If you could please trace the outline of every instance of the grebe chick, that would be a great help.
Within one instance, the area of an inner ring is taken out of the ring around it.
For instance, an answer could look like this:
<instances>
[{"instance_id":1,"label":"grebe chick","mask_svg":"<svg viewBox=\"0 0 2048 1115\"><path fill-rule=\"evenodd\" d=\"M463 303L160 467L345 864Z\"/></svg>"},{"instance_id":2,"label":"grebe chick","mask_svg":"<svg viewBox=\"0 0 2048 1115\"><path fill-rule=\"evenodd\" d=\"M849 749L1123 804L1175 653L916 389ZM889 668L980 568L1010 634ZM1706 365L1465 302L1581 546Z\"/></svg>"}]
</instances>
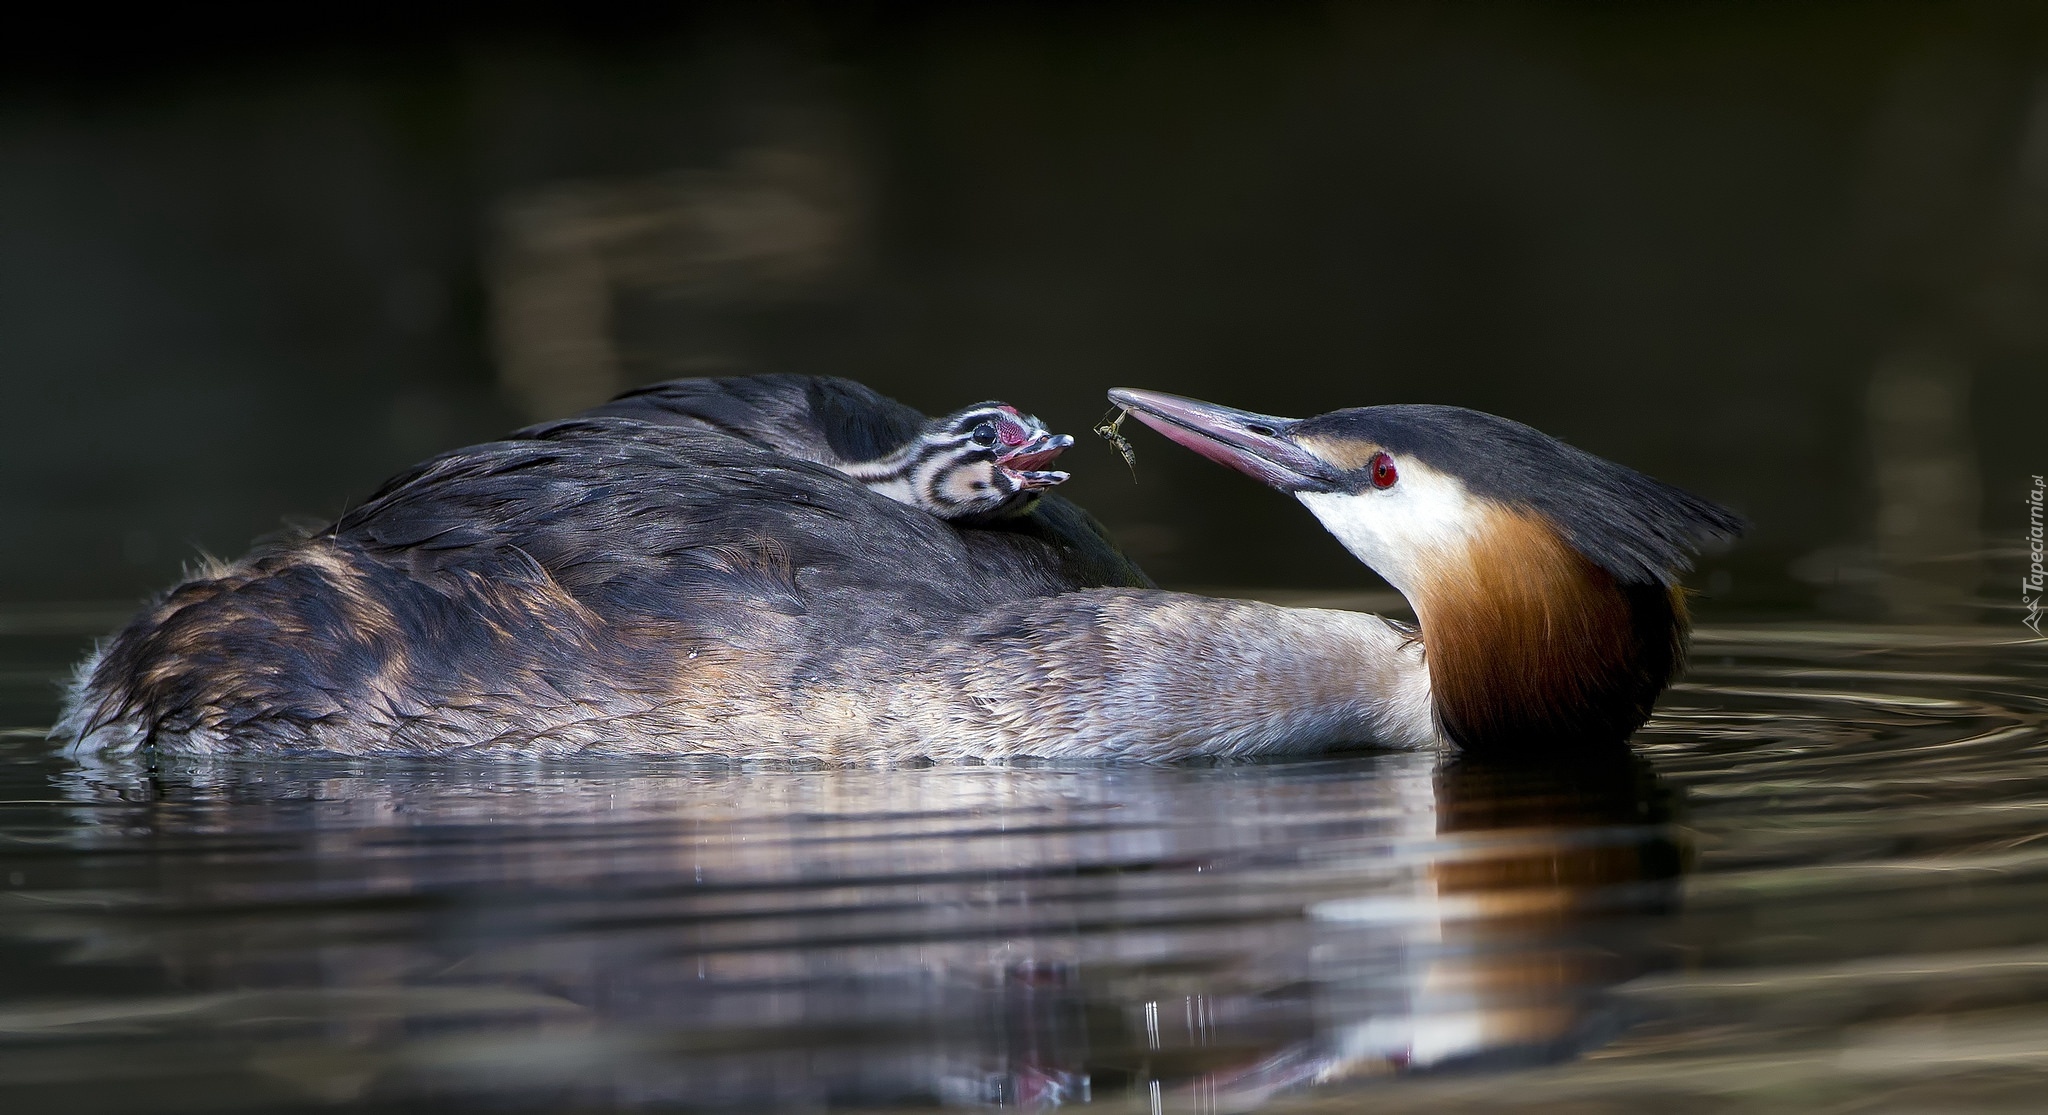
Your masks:
<instances>
[{"instance_id":1,"label":"grebe chick","mask_svg":"<svg viewBox=\"0 0 2048 1115\"><path fill-rule=\"evenodd\" d=\"M998 403L982 403L937 420L846 378L774 374L756 376L676 379L638 387L583 413L582 417L618 417L739 438L749 444L875 481L889 497L920 507L961 527L990 527L1036 535L1057 549L1067 566L1086 565L1061 573L1072 585L1115 584L1151 587L1151 582L1108 541L1106 533L1085 511L1048 490L1068 476L1043 467L1073 439L1048 433L1037 420ZM917 445L935 448L965 431L949 470L925 469L921 492L916 471L922 456ZM985 420L996 440L986 453L972 440Z\"/></svg>"},{"instance_id":2,"label":"grebe chick","mask_svg":"<svg viewBox=\"0 0 2048 1115\"><path fill-rule=\"evenodd\" d=\"M688 755L746 762L1175 758L1315 752L1355 745L1541 750L1617 745L1639 726L1682 659L1686 619L1675 581L1700 543L1740 527L1727 511L1504 419L1449 407L1366 407L1294 422L1149 392L1115 391L1111 400L1185 446L1296 494L1343 543L1415 603L1420 632L1363 613L1291 608L1124 586L1143 575L1086 555L1086 534L1025 531L1061 500L998 526L962 528L735 433L748 415L818 413L780 405L819 386L717 387L734 414L663 423L596 416L439 456L403 475L327 529L196 573L155 603L83 664L56 733L106 754L442 756ZM796 427L839 437L845 425L807 421Z\"/></svg>"},{"instance_id":3,"label":"grebe chick","mask_svg":"<svg viewBox=\"0 0 2048 1115\"><path fill-rule=\"evenodd\" d=\"M1067 472L1041 469L1074 443L1071 435L1053 434L1036 419L1004 403L989 401L968 407L930 422L915 438L890 454L871 461L838 464L837 469L879 493L951 521L977 523L1029 513L1044 491L1070 478Z\"/></svg>"},{"instance_id":4,"label":"grebe chick","mask_svg":"<svg viewBox=\"0 0 2048 1115\"><path fill-rule=\"evenodd\" d=\"M978 403L937 419L928 419L851 381L790 376L671 380L632 391L585 413L692 427L738 436L779 453L829 466L883 495L958 524L986 524L1030 514L1046 490L1069 479L1069 473L1042 468L1074 443L1072 436L1052 434L1039 420L997 400Z\"/></svg>"}]
</instances>

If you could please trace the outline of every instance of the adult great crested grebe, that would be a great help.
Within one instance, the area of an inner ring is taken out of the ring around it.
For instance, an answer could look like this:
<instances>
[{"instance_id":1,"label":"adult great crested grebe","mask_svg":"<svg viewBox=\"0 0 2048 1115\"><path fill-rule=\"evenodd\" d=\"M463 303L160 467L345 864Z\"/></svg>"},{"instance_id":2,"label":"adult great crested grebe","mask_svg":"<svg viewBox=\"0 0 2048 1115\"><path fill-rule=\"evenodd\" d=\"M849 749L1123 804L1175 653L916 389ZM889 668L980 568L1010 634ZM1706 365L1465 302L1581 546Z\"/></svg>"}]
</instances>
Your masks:
<instances>
[{"instance_id":1,"label":"adult great crested grebe","mask_svg":"<svg viewBox=\"0 0 2048 1115\"><path fill-rule=\"evenodd\" d=\"M1738 528L1729 513L1511 422L1454 408L1365 407L1295 423L1147 392L1119 391L1111 399L1172 438L1302 497L1343 541L1417 603L1420 633L1362 613L1279 607L1112 585L1114 563L1071 557L1059 533L960 528L873 493L845 476L693 420L661 424L603 416L563 422L440 457L402 476L326 530L197 574L145 612L84 665L59 731L99 751L201 754L503 755L662 754L805 762L1234 755L1315 751L1348 744L1545 748L1618 742L1639 725L1680 660L1685 619L1671 583L1699 541Z\"/></svg>"},{"instance_id":2,"label":"adult great crested grebe","mask_svg":"<svg viewBox=\"0 0 2048 1115\"><path fill-rule=\"evenodd\" d=\"M1169 439L1297 497L1348 550L1402 593L1416 610L1435 727L1467 748L1599 746L1626 738L1648 718L1653 702L1683 664L1688 623L1679 577L1704 541L1733 539L1744 523L1728 510L1504 418L1448 405L1391 405L1346 409L1302 421L1257 414L1152 392L1120 389L1110 399Z\"/></svg>"}]
</instances>

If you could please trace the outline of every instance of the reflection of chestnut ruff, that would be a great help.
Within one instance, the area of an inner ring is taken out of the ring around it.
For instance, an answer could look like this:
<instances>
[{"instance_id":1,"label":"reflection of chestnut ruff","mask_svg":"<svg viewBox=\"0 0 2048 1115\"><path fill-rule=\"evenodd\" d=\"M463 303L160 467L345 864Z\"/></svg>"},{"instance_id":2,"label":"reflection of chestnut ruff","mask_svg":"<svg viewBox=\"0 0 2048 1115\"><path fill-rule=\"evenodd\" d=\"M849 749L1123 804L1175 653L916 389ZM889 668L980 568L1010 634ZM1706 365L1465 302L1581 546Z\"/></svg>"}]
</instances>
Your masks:
<instances>
[{"instance_id":1,"label":"reflection of chestnut ruff","mask_svg":"<svg viewBox=\"0 0 2048 1115\"><path fill-rule=\"evenodd\" d=\"M403 475L328 529L201 572L131 624L85 670L61 728L90 748L195 753L501 754L662 753L792 761L1232 755L1313 751L1349 744L1559 747L1617 742L1640 724L1681 658L1684 618L1672 585L1699 540L1737 529L1728 512L1511 422L1449 407L1374 407L1292 422L1145 392L1115 391L1113 401L1183 444L1297 494L1331 531L1415 603L1422 634L1358 613L1277 607L1152 591L1085 515L1057 498L989 525L948 524L775 447L792 424L845 461L889 453L917 435L926 420L855 385L787 377L722 388L731 405L670 407L659 393L609 409L661 418L662 425L609 415L555 424L437 458Z\"/></svg>"},{"instance_id":2,"label":"reflection of chestnut ruff","mask_svg":"<svg viewBox=\"0 0 2048 1115\"><path fill-rule=\"evenodd\" d=\"M1459 914L1443 929L1441 955L1419 983L1418 1009L1425 1013L1469 1012L1458 1041L1410 1064L1486 1059L1559 1059L1605 1041L1621 1023L1592 995L1663 964L1668 958L1638 942L1612 947L1627 931L1602 927L1603 919L1671 911L1685 854L1670 830L1674 801L1646 765L1623 753L1559 767L1502 767L1467 760L1450 763L1437 776L1439 850L1431 875L1438 904Z\"/></svg>"}]
</instances>

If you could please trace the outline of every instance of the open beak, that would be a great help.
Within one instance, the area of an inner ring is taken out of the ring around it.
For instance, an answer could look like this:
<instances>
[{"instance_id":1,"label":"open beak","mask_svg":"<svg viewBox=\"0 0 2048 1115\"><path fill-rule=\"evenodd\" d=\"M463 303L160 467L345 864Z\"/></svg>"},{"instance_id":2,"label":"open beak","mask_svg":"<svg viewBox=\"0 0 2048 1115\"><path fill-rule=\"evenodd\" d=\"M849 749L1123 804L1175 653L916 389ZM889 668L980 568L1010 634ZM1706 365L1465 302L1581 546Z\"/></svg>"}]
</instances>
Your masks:
<instances>
[{"instance_id":1,"label":"open beak","mask_svg":"<svg viewBox=\"0 0 2048 1115\"><path fill-rule=\"evenodd\" d=\"M1033 490L1050 488L1066 481L1071 476L1067 471L1026 471L1013 473L1021 490Z\"/></svg>"},{"instance_id":2,"label":"open beak","mask_svg":"<svg viewBox=\"0 0 2048 1115\"><path fill-rule=\"evenodd\" d=\"M1169 439L1213 461L1245 473L1277 489L1289 492L1329 492L1337 489L1337 470L1290 439L1288 432L1297 420L1253 413L1157 392L1121 388L1108 391L1110 401Z\"/></svg>"},{"instance_id":3,"label":"open beak","mask_svg":"<svg viewBox=\"0 0 2048 1115\"><path fill-rule=\"evenodd\" d=\"M1020 488L1027 490L1049 488L1069 479L1070 474L1064 471L1044 470L1041 466L1049 463L1075 443L1071 435L1042 433L1036 437L997 459L996 463L1016 478Z\"/></svg>"}]
</instances>

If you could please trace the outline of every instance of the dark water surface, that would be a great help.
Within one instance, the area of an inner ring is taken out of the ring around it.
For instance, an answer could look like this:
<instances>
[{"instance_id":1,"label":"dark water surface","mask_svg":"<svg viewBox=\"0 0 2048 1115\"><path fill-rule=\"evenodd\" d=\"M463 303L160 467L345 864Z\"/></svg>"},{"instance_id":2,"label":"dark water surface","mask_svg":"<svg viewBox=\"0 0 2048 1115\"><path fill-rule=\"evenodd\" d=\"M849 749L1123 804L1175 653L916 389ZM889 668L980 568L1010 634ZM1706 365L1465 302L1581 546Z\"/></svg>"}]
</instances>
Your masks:
<instances>
[{"instance_id":1,"label":"dark water surface","mask_svg":"<svg viewBox=\"0 0 2048 1115\"><path fill-rule=\"evenodd\" d=\"M1778 625L1703 629L1691 678L1669 696L1633 758L1525 770L1398 753L1220 766L726 771L676 765L79 767L40 738L63 662L104 617L51 613L6 616L4 702L14 728L0 747L0 1107L8 1111L599 1109L638 1106L738 1110L1085 1105L1120 1111L1512 1109L1565 1111L2037 1109L2048 1088L2048 649L2021 629Z\"/></svg>"}]
</instances>

